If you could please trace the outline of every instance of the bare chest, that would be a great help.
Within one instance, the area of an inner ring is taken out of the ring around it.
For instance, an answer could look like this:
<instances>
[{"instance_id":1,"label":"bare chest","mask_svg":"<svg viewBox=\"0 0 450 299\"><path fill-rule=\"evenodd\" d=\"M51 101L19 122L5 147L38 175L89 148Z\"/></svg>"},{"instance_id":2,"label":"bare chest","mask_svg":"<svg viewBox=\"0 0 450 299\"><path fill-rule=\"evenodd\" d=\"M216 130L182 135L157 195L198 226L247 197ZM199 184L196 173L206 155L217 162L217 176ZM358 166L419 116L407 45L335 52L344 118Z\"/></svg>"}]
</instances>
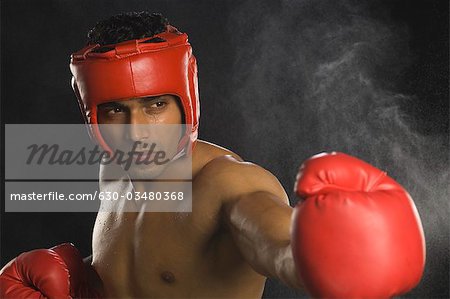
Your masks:
<instances>
[{"instance_id":1,"label":"bare chest","mask_svg":"<svg viewBox=\"0 0 450 299\"><path fill-rule=\"evenodd\" d=\"M215 240L219 234L218 206L208 203L200 196L196 200L191 213L157 212L150 212L98 213L93 234L93 264L103 281L107 295L114 297L158 296L167 295L173 292L183 291L192 290L193 286L192 280L203 276L207 278L214 269L216 259L215 252Z\"/></svg>"}]
</instances>

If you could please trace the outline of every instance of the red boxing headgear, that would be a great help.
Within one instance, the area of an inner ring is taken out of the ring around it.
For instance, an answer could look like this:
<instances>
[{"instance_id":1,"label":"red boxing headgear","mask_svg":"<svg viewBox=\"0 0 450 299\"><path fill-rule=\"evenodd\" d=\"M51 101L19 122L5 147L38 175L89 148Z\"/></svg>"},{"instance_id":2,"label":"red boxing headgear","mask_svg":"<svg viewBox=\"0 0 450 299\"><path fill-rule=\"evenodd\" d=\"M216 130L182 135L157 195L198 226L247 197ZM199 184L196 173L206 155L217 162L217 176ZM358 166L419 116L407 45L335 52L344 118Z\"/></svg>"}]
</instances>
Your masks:
<instances>
[{"instance_id":1,"label":"red boxing headgear","mask_svg":"<svg viewBox=\"0 0 450 299\"><path fill-rule=\"evenodd\" d=\"M70 69L73 75L72 80L72 86L78 99L79 105L91 134L106 151L111 152L110 148L101 135L97 120L97 105L108 102L124 100L132 98L155 96L169 94L178 96L183 107L186 125L188 124L185 134L180 141L178 148L179 152L184 148L190 139L193 148L198 135L198 127L200 111L198 91L196 59L192 53L187 34L179 32L175 27L168 25L166 31L153 36L135 40L131 40L111 45L90 45L71 55ZM192 151L191 146L186 152Z\"/></svg>"}]
</instances>

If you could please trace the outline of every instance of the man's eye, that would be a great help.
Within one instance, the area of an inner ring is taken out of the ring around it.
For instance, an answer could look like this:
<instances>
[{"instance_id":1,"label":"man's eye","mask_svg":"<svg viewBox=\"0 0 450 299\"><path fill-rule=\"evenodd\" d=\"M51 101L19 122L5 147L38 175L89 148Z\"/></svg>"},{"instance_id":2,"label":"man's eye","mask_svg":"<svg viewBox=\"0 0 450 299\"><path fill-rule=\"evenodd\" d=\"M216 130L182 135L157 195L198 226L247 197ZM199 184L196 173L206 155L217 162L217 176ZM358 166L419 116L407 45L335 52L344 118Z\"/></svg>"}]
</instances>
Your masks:
<instances>
[{"instance_id":1,"label":"man's eye","mask_svg":"<svg viewBox=\"0 0 450 299\"><path fill-rule=\"evenodd\" d=\"M165 107L166 103L162 101L159 101L154 103L150 106L153 108L161 108Z\"/></svg>"},{"instance_id":2,"label":"man's eye","mask_svg":"<svg viewBox=\"0 0 450 299\"><path fill-rule=\"evenodd\" d=\"M108 113L111 114L115 114L124 112L123 108L119 107L113 107L109 109L108 108Z\"/></svg>"}]
</instances>

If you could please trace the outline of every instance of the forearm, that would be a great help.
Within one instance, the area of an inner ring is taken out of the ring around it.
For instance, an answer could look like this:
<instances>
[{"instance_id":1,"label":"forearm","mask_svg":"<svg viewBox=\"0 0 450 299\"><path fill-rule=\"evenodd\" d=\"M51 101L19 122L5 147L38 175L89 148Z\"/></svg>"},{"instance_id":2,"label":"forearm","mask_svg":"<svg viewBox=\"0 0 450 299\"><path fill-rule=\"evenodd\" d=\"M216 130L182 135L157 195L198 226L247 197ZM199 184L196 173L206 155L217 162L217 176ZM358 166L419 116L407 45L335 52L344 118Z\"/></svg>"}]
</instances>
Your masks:
<instances>
[{"instance_id":1,"label":"forearm","mask_svg":"<svg viewBox=\"0 0 450 299\"><path fill-rule=\"evenodd\" d=\"M292 288L301 288L297 278L290 245L290 233L291 217L293 210L289 205L267 192L257 192L242 197L228 206L228 224L236 243L247 262L259 273L266 276L276 278Z\"/></svg>"}]
</instances>

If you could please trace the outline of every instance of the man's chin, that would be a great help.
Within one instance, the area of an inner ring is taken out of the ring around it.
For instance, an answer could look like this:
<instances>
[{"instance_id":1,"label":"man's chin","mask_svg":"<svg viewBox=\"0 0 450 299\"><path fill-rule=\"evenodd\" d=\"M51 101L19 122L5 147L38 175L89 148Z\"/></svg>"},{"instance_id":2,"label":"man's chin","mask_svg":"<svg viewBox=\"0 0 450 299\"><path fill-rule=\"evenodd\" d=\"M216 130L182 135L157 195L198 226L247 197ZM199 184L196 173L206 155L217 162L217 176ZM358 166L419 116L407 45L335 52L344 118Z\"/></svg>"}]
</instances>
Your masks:
<instances>
[{"instance_id":1,"label":"man's chin","mask_svg":"<svg viewBox=\"0 0 450 299\"><path fill-rule=\"evenodd\" d=\"M140 165L134 165L127 171L130 178L130 179L135 180L148 180L157 179L164 171L167 167L166 165L157 165L153 164L147 165L144 164Z\"/></svg>"}]
</instances>

